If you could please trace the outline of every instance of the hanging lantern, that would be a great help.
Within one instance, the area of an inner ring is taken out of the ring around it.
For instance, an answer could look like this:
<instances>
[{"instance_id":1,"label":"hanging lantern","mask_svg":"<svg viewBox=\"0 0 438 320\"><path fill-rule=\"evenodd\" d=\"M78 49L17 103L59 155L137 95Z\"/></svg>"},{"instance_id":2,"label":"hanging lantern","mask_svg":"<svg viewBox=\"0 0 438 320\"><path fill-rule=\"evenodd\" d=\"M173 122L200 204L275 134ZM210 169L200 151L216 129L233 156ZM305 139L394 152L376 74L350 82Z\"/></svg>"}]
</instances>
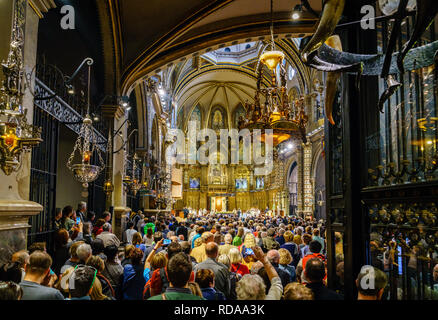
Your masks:
<instances>
[{"instance_id":1,"label":"hanging lantern","mask_svg":"<svg viewBox=\"0 0 438 320\"><path fill-rule=\"evenodd\" d=\"M22 50L24 43L24 19L19 18L20 7L18 1L15 1L14 12L14 22L11 37L10 50L7 59L1 63L4 78L0 92L0 167L7 176L19 169L22 161L21 157L23 153L31 150L31 148L42 142L41 135L41 129L27 123L27 110L23 109L22 105L25 87L24 75L23 54Z\"/></svg>"},{"instance_id":2,"label":"hanging lantern","mask_svg":"<svg viewBox=\"0 0 438 320\"><path fill-rule=\"evenodd\" d=\"M84 190L82 194L83 197L87 197L88 193L87 189L90 183L96 180L98 176L103 170L105 166L100 150L97 146L97 139L92 124L91 118L87 115L83 121L78 137L75 144L74 149L69 158L66 166L71 170L76 180L82 183ZM92 155L96 153L99 163L98 165L91 164ZM80 163L72 164L77 153L80 157Z\"/></svg>"},{"instance_id":3,"label":"hanging lantern","mask_svg":"<svg viewBox=\"0 0 438 320\"><path fill-rule=\"evenodd\" d=\"M88 95L87 112L85 117L83 120L80 131L73 150L67 162L67 166L72 172L76 180L82 183L84 189L82 193L82 197L88 197L88 189L89 183L95 181L99 175L104 170L105 166L100 150L97 146L97 138L93 126L93 122L89 114L90 109L91 65L95 62L90 58L86 58L81 66L86 62L88 65ZM97 154L98 164L95 165L91 164L91 159L94 154ZM77 152L80 158L80 163L73 164L73 163L76 154Z\"/></svg>"}]
</instances>

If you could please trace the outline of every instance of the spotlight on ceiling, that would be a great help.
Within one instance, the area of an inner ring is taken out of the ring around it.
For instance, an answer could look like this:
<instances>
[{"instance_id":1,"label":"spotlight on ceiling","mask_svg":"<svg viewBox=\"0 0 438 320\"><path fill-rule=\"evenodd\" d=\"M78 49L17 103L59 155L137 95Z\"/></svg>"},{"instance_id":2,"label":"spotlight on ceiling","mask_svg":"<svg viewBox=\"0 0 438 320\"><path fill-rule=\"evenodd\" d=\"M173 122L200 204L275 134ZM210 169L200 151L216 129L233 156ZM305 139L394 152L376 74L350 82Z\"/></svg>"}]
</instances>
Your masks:
<instances>
[{"instance_id":1,"label":"spotlight on ceiling","mask_svg":"<svg viewBox=\"0 0 438 320\"><path fill-rule=\"evenodd\" d=\"M131 109L130 105L129 107L126 108L126 111L130 111Z\"/></svg>"},{"instance_id":2,"label":"spotlight on ceiling","mask_svg":"<svg viewBox=\"0 0 438 320\"><path fill-rule=\"evenodd\" d=\"M161 96L165 95L165 90L161 88L158 90L159 95Z\"/></svg>"},{"instance_id":3,"label":"spotlight on ceiling","mask_svg":"<svg viewBox=\"0 0 438 320\"><path fill-rule=\"evenodd\" d=\"M292 13L292 19L294 20L298 20L300 18L303 11L302 9L302 5L301 4L297 4L294 9Z\"/></svg>"}]
</instances>

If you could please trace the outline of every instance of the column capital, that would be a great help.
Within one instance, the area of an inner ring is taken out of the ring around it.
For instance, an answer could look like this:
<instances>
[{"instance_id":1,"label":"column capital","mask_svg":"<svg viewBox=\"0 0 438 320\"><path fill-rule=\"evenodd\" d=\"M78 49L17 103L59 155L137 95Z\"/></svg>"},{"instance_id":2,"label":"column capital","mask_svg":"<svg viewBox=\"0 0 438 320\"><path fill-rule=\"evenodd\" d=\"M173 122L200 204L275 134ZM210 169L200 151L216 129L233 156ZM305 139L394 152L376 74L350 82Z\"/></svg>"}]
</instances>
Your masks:
<instances>
[{"instance_id":1,"label":"column capital","mask_svg":"<svg viewBox=\"0 0 438 320\"><path fill-rule=\"evenodd\" d=\"M44 17L43 14L48 12L48 10L56 8L56 4L55 4L54 0L30 0L28 1L30 6L34 11L40 19Z\"/></svg>"},{"instance_id":2,"label":"column capital","mask_svg":"<svg viewBox=\"0 0 438 320\"><path fill-rule=\"evenodd\" d=\"M106 105L103 105L101 106L102 114L104 118L114 118L119 119L123 117L125 113L123 108L118 105L110 104Z\"/></svg>"}]
</instances>

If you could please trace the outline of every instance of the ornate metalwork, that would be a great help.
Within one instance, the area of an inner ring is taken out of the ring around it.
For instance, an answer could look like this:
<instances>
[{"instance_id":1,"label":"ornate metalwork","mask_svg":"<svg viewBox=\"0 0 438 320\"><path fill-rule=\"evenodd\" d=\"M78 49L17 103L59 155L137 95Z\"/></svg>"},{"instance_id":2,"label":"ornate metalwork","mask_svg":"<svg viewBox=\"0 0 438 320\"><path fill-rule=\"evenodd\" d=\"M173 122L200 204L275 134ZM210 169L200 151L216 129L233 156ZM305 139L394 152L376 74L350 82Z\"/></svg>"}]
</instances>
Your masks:
<instances>
[{"instance_id":1,"label":"ornate metalwork","mask_svg":"<svg viewBox=\"0 0 438 320\"><path fill-rule=\"evenodd\" d=\"M57 95L54 99L46 100L35 100L34 103L36 106L45 111L61 122L65 122L67 127L77 134L80 135L81 124L83 120L83 117L60 97ZM49 88L41 81L37 77L35 80L35 93L39 96L43 97L46 96L50 96L55 93ZM93 131L96 137L97 143L98 148L104 153L106 149L107 140L100 132L93 128Z\"/></svg>"},{"instance_id":2,"label":"ornate metalwork","mask_svg":"<svg viewBox=\"0 0 438 320\"><path fill-rule=\"evenodd\" d=\"M11 35L10 50L7 59L1 63L3 73L5 77L2 87L0 89L0 166L6 175L10 175L13 171L17 171L20 167L22 153L30 150L41 142L41 129L27 123L27 109L24 109L22 105L25 88L24 69L24 55L23 51L24 43L24 36L26 1L17 1L14 2L14 15L13 26Z\"/></svg>"}]
</instances>

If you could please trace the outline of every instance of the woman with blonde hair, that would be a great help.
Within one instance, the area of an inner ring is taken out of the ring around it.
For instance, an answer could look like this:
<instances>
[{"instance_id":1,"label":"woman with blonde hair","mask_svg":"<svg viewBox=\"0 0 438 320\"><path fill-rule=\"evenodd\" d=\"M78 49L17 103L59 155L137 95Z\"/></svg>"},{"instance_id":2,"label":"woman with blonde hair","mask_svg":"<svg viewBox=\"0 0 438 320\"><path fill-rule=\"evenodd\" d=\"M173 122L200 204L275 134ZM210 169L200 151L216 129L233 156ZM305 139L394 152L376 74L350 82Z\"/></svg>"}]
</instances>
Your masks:
<instances>
[{"instance_id":1,"label":"woman with blonde hair","mask_svg":"<svg viewBox=\"0 0 438 320\"><path fill-rule=\"evenodd\" d=\"M314 300L314 295L311 289L308 288L304 285L300 283L294 282L293 283L289 283L284 289L283 299L286 300Z\"/></svg>"},{"instance_id":2,"label":"woman with blonde hair","mask_svg":"<svg viewBox=\"0 0 438 320\"><path fill-rule=\"evenodd\" d=\"M288 250L281 247L278 251L280 256L279 265L279 269L280 269L286 272L290 275L291 282L295 282L296 280L296 272L295 268L292 264L293 259L292 256Z\"/></svg>"},{"instance_id":3,"label":"woman with blonde hair","mask_svg":"<svg viewBox=\"0 0 438 320\"><path fill-rule=\"evenodd\" d=\"M133 236L132 239L132 243L135 247L141 249L144 253L146 249L146 248L144 244L143 243L143 238L140 232L136 232Z\"/></svg>"},{"instance_id":4,"label":"woman with blonde hair","mask_svg":"<svg viewBox=\"0 0 438 320\"><path fill-rule=\"evenodd\" d=\"M235 273L243 277L244 275L249 274L249 270L247 266L246 265L242 263L242 256L238 249L237 248L233 248L229 251L228 255L230 259L231 267L231 272Z\"/></svg>"},{"instance_id":5,"label":"woman with blonde hair","mask_svg":"<svg viewBox=\"0 0 438 320\"><path fill-rule=\"evenodd\" d=\"M188 282L188 286L192 293L194 295L204 299L203 296L202 292L198 284L199 283L193 282Z\"/></svg>"},{"instance_id":6,"label":"woman with blonde hair","mask_svg":"<svg viewBox=\"0 0 438 320\"><path fill-rule=\"evenodd\" d=\"M99 279L96 277L95 281L93 283L91 294L90 293L91 300L101 301L104 300L115 300L103 294L102 289L102 285Z\"/></svg>"}]
</instances>

